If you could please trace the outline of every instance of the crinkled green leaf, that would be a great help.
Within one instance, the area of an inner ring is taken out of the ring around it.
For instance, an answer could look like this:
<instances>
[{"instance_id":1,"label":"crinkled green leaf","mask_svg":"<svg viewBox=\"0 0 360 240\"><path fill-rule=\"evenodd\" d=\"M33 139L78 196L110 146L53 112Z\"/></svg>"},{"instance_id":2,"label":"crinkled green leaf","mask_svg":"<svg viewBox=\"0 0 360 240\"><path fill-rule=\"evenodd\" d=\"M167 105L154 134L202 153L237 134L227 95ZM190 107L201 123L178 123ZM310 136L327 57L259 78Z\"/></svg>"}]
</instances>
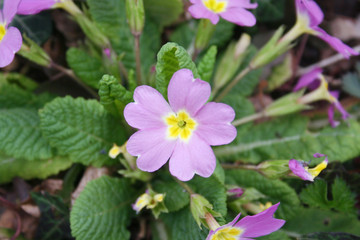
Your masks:
<instances>
[{"instance_id":1,"label":"crinkled green leaf","mask_svg":"<svg viewBox=\"0 0 360 240\"><path fill-rule=\"evenodd\" d=\"M239 169L235 170L226 170L226 183L231 184L237 185L244 188L254 188L266 196L274 204L279 202L281 203L276 213L279 218L288 219L292 218L295 214L295 210L300 206L300 202L296 193L289 185L284 182L280 180L272 180L265 177L259 173L252 171Z\"/></svg>"},{"instance_id":2,"label":"crinkled green leaf","mask_svg":"<svg viewBox=\"0 0 360 240\"><path fill-rule=\"evenodd\" d=\"M332 202L333 202L333 206L335 209L345 213L355 213L356 211L355 207L356 201L355 196L351 191L351 190L344 180L341 179L337 177L331 187L333 199Z\"/></svg>"},{"instance_id":3,"label":"crinkled green leaf","mask_svg":"<svg viewBox=\"0 0 360 240\"><path fill-rule=\"evenodd\" d=\"M72 209L70 218L72 235L78 240L97 240L101 239L114 240L120 239L125 240L130 238L130 232L126 229L131 220L131 216L134 212L130 205L135 201L134 190L127 180L104 176L100 178L89 182L75 202Z\"/></svg>"},{"instance_id":4,"label":"crinkled green leaf","mask_svg":"<svg viewBox=\"0 0 360 240\"><path fill-rule=\"evenodd\" d=\"M119 145L123 144L126 139L124 130L114 117L108 113L100 103L94 100L85 100L81 98L75 99L71 97L64 98L57 98L51 102L45 105L44 109L40 110L41 127L43 134L49 141L51 145L59 149L61 155L69 154L70 158L75 162L79 162L88 165L101 166L106 164L115 162L109 158L107 154L114 142Z\"/></svg>"},{"instance_id":5,"label":"crinkled green leaf","mask_svg":"<svg viewBox=\"0 0 360 240\"><path fill-rule=\"evenodd\" d=\"M167 96L167 88L170 80L174 73L179 70L185 68L190 69L193 73L195 78L199 78L199 75L195 65L191 58L187 52L184 48L175 43L168 43L163 45L159 52L157 56L158 61L156 67L156 87L159 92L163 94L163 96Z\"/></svg>"},{"instance_id":6,"label":"crinkled green leaf","mask_svg":"<svg viewBox=\"0 0 360 240\"><path fill-rule=\"evenodd\" d=\"M17 158L24 158L30 160L44 160L53 157L53 151L47 139L43 137L40 128L40 123L38 114L36 109L15 108L10 109L0 109L0 151L1 151L10 156Z\"/></svg>"},{"instance_id":7,"label":"crinkled green leaf","mask_svg":"<svg viewBox=\"0 0 360 240\"><path fill-rule=\"evenodd\" d=\"M352 234L342 233L310 233L312 234L308 234L301 237L302 239L313 240L356 240L360 239L360 236L356 236Z\"/></svg>"},{"instance_id":8,"label":"crinkled green leaf","mask_svg":"<svg viewBox=\"0 0 360 240\"><path fill-rule=\"evenodd\" d=\"M310 205L312 207L318 207L327 209L331 208L330 203L327 196L327 182L323 180L319 179L317 179L314 183L309 185L303 190L302 191L300 195L301 200L306 204Z\"/></svg>"},{"instance_id":9,"label":"crinkled green leaf","mask_svg":"<svg viewBox=\"0 0 360 240\"><path fill-rule=\"evenodd\" d=\"M78 77L90 86L95 88L99 88L99 82L102 76L106 73L102 65L102 62L98 59L85 52L86 51L76 48L70 48L66 54L66 58L69 65L73 70Z\"/></svg>"},{"instance_id":10,"label":"crinkled green leaf","mask_svg":"<svg viewBox=\"0 0 360 240\"><path fill-rule=\"evenodd\" d=\"M166 26L176 21L183 12L184 7L183 6L183 2L180 0L145 0L144 3L146 17L148 17L154 20L156 24L162 26Z\"/></svg>"},{"instance_id":11,"label":"crinkled green leaf","mask_svg":"<svg viewBox=\"0 0 360 240\"><path fill-rule=\"evenodd\" d=\"M206 53L202 58L200 61L198 65L198 71L201 79L208 82L210 81L212 76L215 63L216 60L217 48L216 46L211 46Z\"/></svg>"},{"instance_id":12,"label":"crinkled green leaf","mask_svg":"<svg viewBox=\"0 0 360 240\"><path fill-rule=\"evenodd\" d=\"M65 157L55 157L50 159L44 160L38 160L30 161L22 158L18 159L6 155L0 152L0 183L4 183L9 182L15 177L20 177L26 180L33 179L44 179L49 176L57 174L57 173L70 167L72 162L69 158Z\"/></svg>"}]
</instances>

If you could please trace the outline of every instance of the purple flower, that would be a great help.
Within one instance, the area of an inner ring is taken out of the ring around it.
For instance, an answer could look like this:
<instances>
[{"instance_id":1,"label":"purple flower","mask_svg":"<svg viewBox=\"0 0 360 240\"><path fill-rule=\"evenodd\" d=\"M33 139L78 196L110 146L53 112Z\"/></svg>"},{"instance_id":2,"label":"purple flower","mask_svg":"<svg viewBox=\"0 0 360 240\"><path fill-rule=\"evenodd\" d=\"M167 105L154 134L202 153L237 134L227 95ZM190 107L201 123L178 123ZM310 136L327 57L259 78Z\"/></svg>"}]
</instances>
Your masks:
<instances>
[{"instance_id":1,"label":"purple flower","mask_svg":"<svg viewBox=\"0 0 360 240\"><path fill-rule=\"evenodd\" d=\"M323 21L324 15L322 11L315 1L311 0L295 0L297 12L297 19L298 17L297 23L300 27L302 31L316 36L320 38L329 44L333 48L338 52L342 54L347 59L352 55L359 55L359 53L342 42L338 38L328 35L324 30L319 27L319 24Z\"/></svg>"},{"instance_id":2,"label":"purple flower","mask_svg":"<svg viewBox=\"0 0 360 240\"><path fill-rule=\"evenodd\" d=\"M313 156L316 158L325 157L325 160L323 161L315 167L313 168L308 169L308 164L305 162L292 159L289 162L289 167L293 174L299 177L304 180L310 181L314 181L314 178L318 176L322 170L323 170L327 167L328 163L328 159L326 155L318 153L315 153Z\"/></svg>"},{"instance_id":3,"label":"purple flower","mask_svg":"<svg viewBox=\"0 0 360 240\"><path fill-rule=\"evenodd\" d=\"M19 4L20 0L5 0L4 3L3 8L0 12L0 67L4 67L10 64L13 60L16 52L20 50L22 43L22 39L20 31L14 27L8 27L15 15Z\"/></svg>"},{"instance_id":4,"label":"purple flower","mask_svg":"<svg viewBox=\"0 0 360 240\"><path fill-rule=\"evenodd\" d=\"M227 191L229 195L235 198L239 198L244 194L244 190L243 189L239 187L234 187L236 188L232 188Z\"/></svg>"},{"instance_id":5,"label":"purple flower","mask_svg":"<svg viewBox=\"0 0 360 240\"><path fill-rule=\"evenodd\" d=\"M345 120L350 116L348 112L343 108L339 101L336 101L330 105L328 109L328 116L329 122L333 128L339 125L339 122L334 120L334 114L335 108L341 113L343 121L344 120ZM330 91L330 93L334 98L338 99L339 97L339 91Z\"/></svg>"},{"instance_id":6,"label":"purple flower","mask_svg":"<svg viewBox=\"0 0 360 240\"><path fill-rule=\"evenodd\" d=\"M165 164L170 157L169 165L171 174L183 181L191 180L195 173L208 178L214 171L216 164L215 156L210 146L227 144L233 141L237 133L236 128L230 124L233 120L235 116L234 110L229 106L225 104L212 102L206 103L210 96L211 90L209 83L198 79L194 79L192 72L188 69L182 69L173 74L168 87L168 93L169 105L159 92L148 86L140 86L135 89L134 96L135 102L129 104L125 107L124 114L125 118L129 125L140 130L131 136L127 143L127 149L130 154L134 156L138 156L137 163L138 168L144 171L152 172L157 170Z\"/></svg>"},{"instance_id":7,"label":"purple flower","mask_svg":"<svg viewBox=\"0 0 360 240\"><path fill-rule=\"evenodd\" d=\"M36 14L44 10L52 9L57 2L61 2L63 0L21 0L20 4L19 5L17 13L20 14L25 15Z\"/></svg>"},{"instance_id":8,"label":"purple flower","mask_svg":"<svg viewBox=\"0 0 360 240\"><path fill-rule=\"evenodd\" d=\"M273 218L273 216L278 207L280 203L278 203L264 211L260 213L253 216L247 216L238 221L240 214L237 215L233 221L216 229L217 230L211 230L206 240L221 240L225 239L242 240L250 239L262 236L267 235L279 229L284 225L285 221L280 219Z\"/></svg>"},{"instance_id":9,"label":"purple flower","mask_svg":"<svg viewBox=\"0 0 360 240\"><path fill-rule=\"evenodd\" d=\"M219 20L220 16L226 20L241 26L254 26L256 22L256 19L254 15L246 9L254 9L257 7L257 3L251 3L250 0L189 0L193 5L189 7L188 11L190 12L193 17L197 19L201 18L205 18L210 20L213 24L217 24Z\"/></svg>"}]
</instances>

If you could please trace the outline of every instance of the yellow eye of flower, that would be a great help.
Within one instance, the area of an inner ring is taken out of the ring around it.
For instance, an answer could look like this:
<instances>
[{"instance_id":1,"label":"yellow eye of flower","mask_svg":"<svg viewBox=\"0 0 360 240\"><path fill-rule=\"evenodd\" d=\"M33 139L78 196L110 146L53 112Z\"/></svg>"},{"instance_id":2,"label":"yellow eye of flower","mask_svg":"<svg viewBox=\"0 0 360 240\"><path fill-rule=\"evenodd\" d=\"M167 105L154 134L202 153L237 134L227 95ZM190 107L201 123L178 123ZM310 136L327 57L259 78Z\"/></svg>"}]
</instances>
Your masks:
<instances>
[{"instance_id":1,"label":"yellow eye of flower","mask_svg":"<svg viewBox=\"0 0 360 240\"><path fill-rule=\"evenodd\" d=\"M210 0L206 0L202 2L205 6L207 8L211 11L215 13L220 13L226 11L227 1Z\"/></svg>"},{"instance_id":2,"label":"yellow eye of flower","mask_svg":"<svg viewBox=\"0 0 360 240\"><path fill-rule=\"evenodd\" d=\"M176 138L180 137L180 139L185 141L189 140L193 130L196 128L197 123L191 118L187 112L183 111L179 111L176 115L172 114L166 117L165 121L168 126L168 137L172 138Z\"/></svg>"},{"instance_id":3,"label":"yellow eye of flower","mask_svg":"<svg viewBox=\"0 0 360 240\"><path fill-rule=\"evenodd\" d=\"M328 162L324 161L322 162L313 168L307 170L314 178L318 176L322 170L323 170L327 167L327 163Z\"/></svg>"},{"instance_id":4,"label":"yellow eye of flower","mask_svg":"<svg viewBox=\"0 0 360 240\"><path fill-rule=\"evenodd\" d=\"M1 42L6 33L6 30L4 25L0 25L0 40Z\"/></svg>"},{"instance_id":5,"label":"yellow eye of flower","mask_svg":"<svg viewBox=\"0 0 360 240\"><path fill-rule=\"evenodd\" d=\"M227 227L222 229L221 229L217 231L216 232L211 238L211 240L235 240L239 239L239 237L243 231L243 230L238 228L232 227Z\"/></svg>"}]
</instances>

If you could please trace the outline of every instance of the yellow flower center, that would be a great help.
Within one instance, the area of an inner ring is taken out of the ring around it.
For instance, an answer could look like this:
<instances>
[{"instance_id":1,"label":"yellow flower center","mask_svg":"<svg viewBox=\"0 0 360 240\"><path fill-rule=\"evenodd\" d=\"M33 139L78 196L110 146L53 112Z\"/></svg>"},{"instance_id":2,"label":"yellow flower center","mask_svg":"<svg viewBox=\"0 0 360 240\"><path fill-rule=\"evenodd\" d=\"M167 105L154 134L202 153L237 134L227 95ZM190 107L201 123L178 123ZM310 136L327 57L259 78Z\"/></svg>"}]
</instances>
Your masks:
<instances>
[{"instance_id":1,"label":"yellow flower center","mask_svg":"<svg viewBox=\"0 0 360 240\"><path fill-rule=\"evenodd\" d=\"M166 117L165 121L168 126L168 137L172 138L176 138L180 137L181 140L188 141L191 136L192 132L196 127L197 123L190 117L188 113L182 110L183 111L179 111L176 115L172 114Z\"/></svg>"},{"instance_id":2,"label":"yellow flower center","mask_svg":"<svg viewBox=\"0 0 360 240\"><path fill-rule=\"evenodd\" d=\"M227 1L208 0L204 0L203 3L204 4L206 8L215 13L220 13L225 11L227 6Z\"/></svg>"},{"instance_id":3,"label":"yellow flower center","mask_svg":"<svg viewBox=\"0 0 360 240\"><path fill-rule=\"evenodd\" d=\"M0 25L0 42L1 42L6 33L6 30L4 25Z\"/></svg>"},{"instance_id":4,"label":"yellow flower center","mask_svg":"<svg viewBox=\"0 0 360 240\"><path fill-rule=\"evenodd\" d=\"M322 170L323 170L327 167L327 163L328 162L324 161L322 162L313 168L309 169L306 169L314 178L318 176Z\"/></svg>"},{"instance_id":5,"label":"yellow flower center","mask_svg":"<svg viewBox=\"0 0 360 240\"><path fill-rule=\"evenodd\" d=\"M239 239L240 236L243 231L243 230L238 228L232 227L227 227L222 229L221 229L215 232L215 233L211 238L211 240L235 240Z\"/></svg>"}]
</instances>

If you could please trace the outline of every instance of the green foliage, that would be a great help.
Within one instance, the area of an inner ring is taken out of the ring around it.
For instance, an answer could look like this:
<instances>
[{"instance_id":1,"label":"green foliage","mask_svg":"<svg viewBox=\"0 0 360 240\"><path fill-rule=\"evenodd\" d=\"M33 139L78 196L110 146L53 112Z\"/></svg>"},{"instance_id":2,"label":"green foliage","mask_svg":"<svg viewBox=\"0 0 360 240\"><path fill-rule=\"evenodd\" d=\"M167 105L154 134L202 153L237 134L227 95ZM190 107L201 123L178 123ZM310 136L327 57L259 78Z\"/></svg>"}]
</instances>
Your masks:
<instances>
[{"instance_id":1,"label":"green foliage","mask_svg":"<svg viewBox=\"0 0 360 240\"><path fill-rule=\"evenodd\" d=\"M95 88L99 88L99 81L105 73L105 71L100 60L90 55L84 51L80 49L76 48L70 48L66 54L66 58L69 65L73 70L78 77L90 86Z\"/></svg>"},{"instance_id":2,"label":"green foliage","mask_svg":"<svg viewBox=\"0 0 360 240\"><path fill-rule=\"evenodd\" d=\"M73 239L70 232L69 221L69 210L62 200L62 199L56 196L52 196L46 192L44 193L31 193L32 198L38 206L40 210L41 214L39 222L39 226L37 230L35 238L45 240L62 240Z\"/></svg>"},{"instance_id":3,"label":"green foliage","mask_svg":"<svg viewBox=\"0 0 360 240\"><path fill-rule=\"evenodd\" d=\"M211 46L206 53L202 58L199 63L198 66L198 71L201 79L205 81L210 82L212 76L215 63L216 60L217 48L216 46Z\"/></svg>"},{"instance_id":4,"label":"green foliage","mask_svg":"<svg viewBox=\"0 0 360 240\"><path fill-rule=\"evenodd\" d=\"M22 88L30 91L34 90L38 87L38 83L36 82L32 79L22 74L14 72L9 72L11 73L0 73L0 89L4 85L10 84L17 85Z\"/></svg>"},{"instance_id":5,"label":"green foliage","mask_svg":"<svg viewBox=\"0 0 360 240\"><path fill-rule=\"evenodd\" d=\"M309 234L306 235L301 237L308 240L358 240L359 238L359 236L351 235L353 234L341 233L313 233Z\"/></svg>"},{"instance_id":6,"label":"green foliage","mask_svg":"<svg viewBox=\"0 0 360 240\"><path fill-rule=\"evenodd\" d=\"M175 43L168 43L163 45L159 52L157 56L156 75L156 87L159 92L163 94L163 96L167 96L167 87L171 78L175 72L181 69L185 68L190 69L193 73L195 78L199 78L199 75L194 62L192 61L190 56L184 48Z\"/></svg>"},{"instance_id":7,"label":"green foliage","mask_svg":"<svg viewBox=\"0 0 360 240\"><path fill-rule=\"evenodd\" d=\"M234 160L240 158L245 161L254 163L258 163L265 160L293 159L291 158L306 160L311 159L313 154L317 152L323 153L329 155L329 161L346 161L360 154L360 145L356 143L360 140L360 125L355 121L349 121L348 124L342 124L336 128L326 127L322 130L318 132L310 132L306 129L308 120L298 115L293 115L256 125L247 131L240 134L230 145L218 147L215 151L216 155L222 159Z\"/></svg>"},{"instance_id":8,"label":"green foliage","mask_svg":"<svg viewBox=\"0 0 360 240\"><path fill-rule=\"evenodd\" d=\"M360 98L360 62L358 62L356 67L357 71L357 73L347 73L343 78L343 82L342 80L343 86L343 90L344 90L348 93L356 97Z\"/></svg>"},{"instance_id":9,"label":"green foliage","mask_svg":"<svg viewBox=\"0 0 360 240\"><path fill-rule=\"evenodd\" d=\"M194 39L196 32L197 25L195 24L189 24L188 22L183 24L182 24L176 28L169 38L171 42L175 42L186 49L190 47L190 45Z\"/></svg>"},{"instance_id":10,"label":"green foliage","mask_svg":"<svg viewBox=\"0 0 360 240\"><path fill-rule=\"evenodd\" d=\"M276 213L277 216L286 220L291 218L295 215L295 211L299 206L300 202L296 193L289 185L282 181L278 180L271 180L256 172L252 171L237 169L239 170L226 170L226 183L231 184L237 185L244 188L254 188L266 196L274 204L280 202L281 203Z\"/></svg>"},{"instance_id":11,"label":"green foliage","mask_svg":"<svg viewBox=\"0 0 360 240\"><path fill-rule=\"evenodd\" d=\"M284 59L281 63L277 65L272 68L272 71L268 78L268 90L270 91L274 90L284 84L291 77L293 73L292 68L292 56L290 53L286 55Z\"/></svg>"},{"instance_id":12,"label":"green foliage","mask_svg":"<svg viewBox=\"0 0 360 240\"><path fill-rule=\"evenodd\" d=\"M130 223L131 214L134 212L129 205L135 201L134 193L134 189L130 186L129 182L123 179L113 178L106 176L100 178L89 182L75 202L72 209L70 218L72 235L78 240L92 240L105 239L112 240L123 239L125 240L130 238L130 233L126 228Z\"/></svg>"},{"instance_id":13,"label":"green foliage","mask_svg":"<svg viewBox=\"0 0 360 240\"><path fill-rule=\"evenodd\" d=\"M118 120L110 115L103 107L100 103L94 100L85 100L81 98L76 99L69 97L57 98L48 104L40 111L41 127L43 134L49 141L51 145L59 149L61 155L69 154L70 158L75 162L79 162L88 165L100 166L114 162L110 159L107 154L113 143L117 143L119 145L123 144L126 138L123 128L118 124Z\"/></svg>"},{"instance_id":14,"label":"green foliage","mask_svg":"<svg viewBox=\"0 0 360 240\"><path fill-rule=\"evenodd\" d=\"M258 0L257 3L258 3L258 7L254 10L254 13L258 21L264 23L271 22L275 22L283 19L284 17L286 1L284 0Z\"/></svg>"},{"instance_id":15,"label":"green foliage","mask_svg":"<svg viewBox=\"0 0 360 240\"><path fill-rule=\"evenodd\" d=\"M183 2L180 0L145 0L144 3L146 17L149 18L148 17L154 20L156 24L161 26L165 26L169 25L178 19L179 17L183 12L184 7L183 6Z\"/></svg>"},{"instance_id":16,"label":"green foliage","mask_svg":"<svg viewBox=\"0 0 360 240\"><path fill-rule=\"evenodd\" d=\"M214 45L221 47L225 45L231 38L233 34L233 31L235 27L236 26L232 23L220 18L220 21L216 24L216 28L214 32L212 37L209 42L209 46Z\"/></svg>"},{"instance_id":17,"label":"green foliage","mask_svg":"<svg viewBox=\"0 0 360 240\"><path fill-rule=\"evenodd\" d=\"M257 238L259 240L291 240L291 238L284 232L280 230L277 231L265 236Z\"/></svg>"},{"instance_id":18,"label":"green foliage","mask_svg":"<svg viewBox=\"0 0 360 240\"><path fill-rule=\"evenodd\" d=\"M316 180L314 184L309 185L306 189L302 190L300 197L302 201L312 207L317 207L325 209L334 209L346 213L353 214L356 212L355 207L355 196L351 192L351 191L344 181L339 178L336 178L332 186L332 200L328 200L328 190L327 183L323 180Z\"/></svg>"},{"instance_id":19,"label":"green foliage","mask_svg":"<svg viewBox=\"0 0 360 240\"><path fill-rule=\"evenodd\" d=\"M31 161L21 158L16 158L8 156L0 152L0 183L6 183L11 181L15 177L20 177L26 180L37 178L38 179L44 179L49 176L54 175L70 167L72 162L69 158L65 157L56 157L44 160L35 160Z\"/></svg>"}]
</instances>

